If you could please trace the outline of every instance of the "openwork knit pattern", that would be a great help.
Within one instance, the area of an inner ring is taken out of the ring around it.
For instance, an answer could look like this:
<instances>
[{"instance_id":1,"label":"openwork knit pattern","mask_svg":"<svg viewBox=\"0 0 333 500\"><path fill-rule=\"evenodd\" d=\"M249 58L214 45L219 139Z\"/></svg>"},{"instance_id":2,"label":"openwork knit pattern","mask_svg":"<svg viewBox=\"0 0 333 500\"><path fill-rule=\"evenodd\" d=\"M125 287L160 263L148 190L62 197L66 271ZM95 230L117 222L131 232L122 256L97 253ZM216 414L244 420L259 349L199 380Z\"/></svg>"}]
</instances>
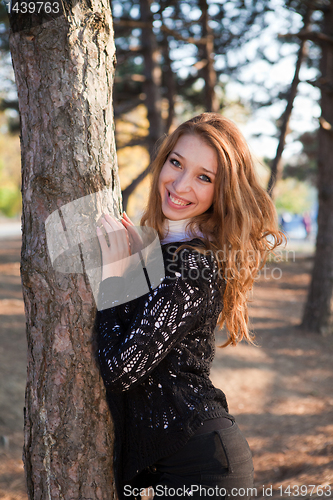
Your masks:
<instances>
[{"instance_id":1,"label":"openwork knit pattern","mask_svg":"<svg viewBox=\"0 0 333 500\"><path fill-rule=\"evenodd\" d=\"M209 378L210 369L215 350L215 329L218 316L222 309L219 289L220 279L217 274L217 265L211 255L202 255L195 250L185 249L180 252L176 261L172 261L173 252L182 242L162 245L165 270L165 278L158 287L147 294L126 304L96 312L96 326L98 333L98 352L101 372L107 391L108 400L115 426L115 467L118 495L122 499L122 485L146 467L161 458L177 451L194 433L204 420L226 415L228 408L223 392L215 388ZM101 301L106 300L104 294L106 279L100 286ZM107 280L118 280L117 285L122 278L114 277Z\"/></svg>"}]
</instances>

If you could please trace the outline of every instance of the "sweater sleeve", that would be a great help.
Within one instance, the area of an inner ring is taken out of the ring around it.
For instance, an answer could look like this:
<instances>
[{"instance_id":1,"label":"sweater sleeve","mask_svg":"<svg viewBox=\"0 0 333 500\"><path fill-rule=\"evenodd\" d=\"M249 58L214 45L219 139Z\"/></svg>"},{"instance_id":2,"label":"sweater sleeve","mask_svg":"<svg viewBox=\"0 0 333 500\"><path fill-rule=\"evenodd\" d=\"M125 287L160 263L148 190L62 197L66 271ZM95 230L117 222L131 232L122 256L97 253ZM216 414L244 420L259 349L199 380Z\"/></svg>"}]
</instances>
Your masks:
<instances>
[{"instance_id":1,"label":"sweater sleeve","mask_svg":"<svg viewBox=\"0 0 333 500\"><path fill-rule=\"evenodd\" d=\"M106 388L111 391L116 392L129 390L145 378L168 353L177 341L181 340L187 333L199 327L209 298L209 289L214 277L212 266L205 256L198 259L189 259L186 266L181 268L181 272L168 273L158 287L139 299L131 320L126 325L118 319L117 307L97 311L96 324L98 332L98 354L101 372ZM101 304L105 299L103 289L107 288L103 281L100 288Z\"/></svg>"}]
</instances>

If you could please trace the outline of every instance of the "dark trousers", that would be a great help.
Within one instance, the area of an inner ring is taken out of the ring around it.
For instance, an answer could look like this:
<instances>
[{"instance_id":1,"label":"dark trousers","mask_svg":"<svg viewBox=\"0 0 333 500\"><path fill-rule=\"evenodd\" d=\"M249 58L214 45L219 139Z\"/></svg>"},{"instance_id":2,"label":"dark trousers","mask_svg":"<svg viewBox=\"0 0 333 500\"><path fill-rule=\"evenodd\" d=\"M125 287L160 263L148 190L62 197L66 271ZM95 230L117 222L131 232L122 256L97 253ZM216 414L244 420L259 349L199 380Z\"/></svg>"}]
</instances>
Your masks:
<instances>
[{"instance_id":1,"label":"dark trousers","mask_svg":"<svg viewBox=\"0 0 333 500\"><path fill-rule=\"evenodd\" d=\"M251 452L247 442L234 421L232 426L204 434L194 436L176 453L155 463L134 479L131 483L132 488L137 488L136 493L142 488L152 486L154 490L154 500L158 500L182 498L196 500L210 499L214 500L227 498L231 500L248 500L253 493L253 466ZM136 498L140 499L140 495L134 495L130 498Z\"/></svg>"}]
</instances>

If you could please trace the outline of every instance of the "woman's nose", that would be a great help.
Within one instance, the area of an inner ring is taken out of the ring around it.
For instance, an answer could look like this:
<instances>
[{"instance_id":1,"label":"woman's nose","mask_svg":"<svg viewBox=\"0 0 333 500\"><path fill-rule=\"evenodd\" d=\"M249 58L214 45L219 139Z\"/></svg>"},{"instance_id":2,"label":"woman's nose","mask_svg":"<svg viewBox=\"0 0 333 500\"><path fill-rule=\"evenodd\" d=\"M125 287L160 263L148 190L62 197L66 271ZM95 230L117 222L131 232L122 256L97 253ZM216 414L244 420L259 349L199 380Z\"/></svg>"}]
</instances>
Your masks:
<instances>
[{"instance_id":1,"label":"woman's nose","mask_svg":"<svg viewBox=\"0 0 333 500\"><path fill-rule=\"evenodd\" d=\"M191 188L191 182L189 177L185 172L181 172L174 181L173 184L174 189L180 194L182 192L189 192Z\"/></svg>"}]
</instances>

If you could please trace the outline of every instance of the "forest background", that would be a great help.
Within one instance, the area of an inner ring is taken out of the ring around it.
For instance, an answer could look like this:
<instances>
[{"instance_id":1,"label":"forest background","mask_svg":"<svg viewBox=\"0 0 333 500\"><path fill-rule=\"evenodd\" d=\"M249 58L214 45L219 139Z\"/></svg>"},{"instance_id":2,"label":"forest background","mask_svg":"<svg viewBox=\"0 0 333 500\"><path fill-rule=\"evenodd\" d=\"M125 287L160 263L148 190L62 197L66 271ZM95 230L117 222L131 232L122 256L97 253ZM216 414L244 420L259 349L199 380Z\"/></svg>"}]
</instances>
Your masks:
<instances>
[{"instance_id":1,"label":"forest background","mask_svg":"<svg viewBox=\"0 0 333 500\"><path fill-rule=\"evenodd\" d=\"M138 222L148 186L147 169L154 146L160 137L175 127L186 118L207 110L218 110L238 123L258 160L258 169L263 185L267 185L281 132L281 127L298 58L300 41L296 34L304 27L305 3L274 1L252 2L112 2L117 58L114 97L114 105L119 169L125 209ZM279 213L302 214L309 211L316 217L316 202L315 179L318 121L320 113L318 89L313 84L319 73L319 47L313 42L307 41L306 53L302 62L293 113L286 132L286 143L283 154L284 169L275 190L275 201ZM19 120L17 96L8 43L9 26L6 3L0 3L0 47L1 51L0 132L0 212L11 217L19 214L21 173L19 143ZM320 11L312 15L316 24L320 23Z\"/></svg>"}]
</instances>

